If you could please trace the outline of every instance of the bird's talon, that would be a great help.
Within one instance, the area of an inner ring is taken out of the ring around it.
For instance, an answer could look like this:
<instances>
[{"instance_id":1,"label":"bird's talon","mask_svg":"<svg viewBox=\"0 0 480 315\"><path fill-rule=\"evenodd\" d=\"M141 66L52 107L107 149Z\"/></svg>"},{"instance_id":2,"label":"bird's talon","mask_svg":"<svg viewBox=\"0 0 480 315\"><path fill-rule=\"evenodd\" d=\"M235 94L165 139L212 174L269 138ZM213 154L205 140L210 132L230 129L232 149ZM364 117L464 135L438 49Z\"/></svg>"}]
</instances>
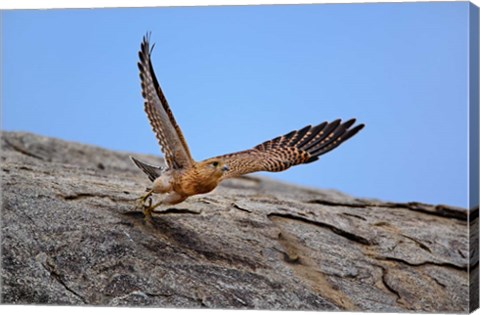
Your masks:
<instances>
[{"instance_id":1,"label":"bird's talon","mask_svg":"<svg viewBox=\"0 0 480 315\"><path fill-rule=\"evenodd\" d=\"M147 193L141 196L136 199L136 203L135 210L144 209L147 207L151 207L152 203L152 199L151 194L152 196L153 192L152 190L149 190ZM148 206L145 203L147 200Z\"/></svg>"},{"instance_id":2,"label":"bird's talon","mask_svg":"<svg viewBox=\"0 0 480 315\"><path fill-rule=\"evenodd\" d=\"M145 223L150 224L151 224L153 219L151 214L153 210L151 207L151 206L147 207L144 207L143 213L144 215L144 219Z\"/></svg>"}]
</instances>

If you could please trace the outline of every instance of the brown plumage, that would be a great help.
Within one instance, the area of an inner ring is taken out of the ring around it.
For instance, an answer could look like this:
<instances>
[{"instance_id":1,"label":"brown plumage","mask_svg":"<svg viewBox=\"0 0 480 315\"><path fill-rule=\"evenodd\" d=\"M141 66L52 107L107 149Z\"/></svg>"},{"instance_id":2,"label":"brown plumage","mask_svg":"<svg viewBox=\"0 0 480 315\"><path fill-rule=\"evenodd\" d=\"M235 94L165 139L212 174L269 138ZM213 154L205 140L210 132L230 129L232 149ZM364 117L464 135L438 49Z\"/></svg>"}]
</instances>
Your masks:
<instances>
[{"instance_id":1,"label":"brown plumage","mask_svg":"<svg viewBox=\"0 0 480 315\"><path fill-rule=\"evenodd\" d=\"M355 118L342 123L340 119L330 122L324 122L315 126L307 126L301 129L292 131L286 134L260 144L251 149L215 157L196 163L192 158L182 132L177 124L155 75L151 60L151 51L148 34L143 40L139 54L140 60L138 64L141 79L142 93L145 100L145 111L164 155L167 166L166 168L150 165L132 157L133 162L148 175L149 179L153 182L153 187L148 193L140 198L142 203L153 193L167 194L165 198L160 202L154 205L146 206L144 213L149 217L154 208L161 204L175 204L183 201L190 196L210 192L224 179L235 177L254 172L261 171L277 172L285 170L294 165L310 163L317 160L319 156L334 149L354 135L363 128L364 124L355 125Z\"/></svg>"}]
</instances>

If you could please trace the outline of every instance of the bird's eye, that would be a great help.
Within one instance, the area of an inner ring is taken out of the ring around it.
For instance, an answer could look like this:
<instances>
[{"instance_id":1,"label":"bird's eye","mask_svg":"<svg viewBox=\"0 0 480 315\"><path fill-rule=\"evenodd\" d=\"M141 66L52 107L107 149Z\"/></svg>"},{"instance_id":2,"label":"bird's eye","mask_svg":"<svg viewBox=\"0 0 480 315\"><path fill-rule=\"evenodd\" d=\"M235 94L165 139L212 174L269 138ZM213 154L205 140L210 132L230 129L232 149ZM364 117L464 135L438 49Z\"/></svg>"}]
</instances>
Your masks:
<instances>
[{"instance_id":1,"label":"bird's eye","mask_svg":"<svg viewBox=\"0 0 480 315\"><path fill-rule=\"evenodd\" d=\"M211 164L215 167L217 167L219 164L219 162L216 161Z\"/></svg>"}]
</instances>

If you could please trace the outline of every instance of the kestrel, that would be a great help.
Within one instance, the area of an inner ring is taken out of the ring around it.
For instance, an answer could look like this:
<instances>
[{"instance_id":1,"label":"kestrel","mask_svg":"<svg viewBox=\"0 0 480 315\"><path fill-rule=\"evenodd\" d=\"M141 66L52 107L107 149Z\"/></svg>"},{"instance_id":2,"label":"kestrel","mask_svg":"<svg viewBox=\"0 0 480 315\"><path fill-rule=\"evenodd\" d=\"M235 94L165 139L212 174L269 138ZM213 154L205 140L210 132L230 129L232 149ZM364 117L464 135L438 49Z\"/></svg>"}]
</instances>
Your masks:
<instances>
[{"instance_id":1,"label":"kestrel","mask_svg":"<svg viewBox=\"0 0 480 315\"><path fill-rule=\"evenodd\" d=\"M296 165L309 163L318 160L320 156L336 148L363 128L364 124L355 125L355 118L342 123L340 119L313 126L309 125L301 129L292 131L284 135L262 143L248 150L232 153L211 158L198 162L193 160L183 135L173 116L166 99L155 75L151 60L151 55L154 44L150 49L148 33L143 39L139 53L140 60L138 63L145 111L165 158L166 167L153 166L131 157L136 166L146 173L153 184L152 188L147 190L146 194L139 198L144 208L145 217L150 220L152 211L161 204L170 205L177 204L194 195L208 193L217 187L222 180L258 171L279 172ZM144 201L154 193L166 195L161 201L153 205L144 205Z\"/></svg>"}]
</instances>

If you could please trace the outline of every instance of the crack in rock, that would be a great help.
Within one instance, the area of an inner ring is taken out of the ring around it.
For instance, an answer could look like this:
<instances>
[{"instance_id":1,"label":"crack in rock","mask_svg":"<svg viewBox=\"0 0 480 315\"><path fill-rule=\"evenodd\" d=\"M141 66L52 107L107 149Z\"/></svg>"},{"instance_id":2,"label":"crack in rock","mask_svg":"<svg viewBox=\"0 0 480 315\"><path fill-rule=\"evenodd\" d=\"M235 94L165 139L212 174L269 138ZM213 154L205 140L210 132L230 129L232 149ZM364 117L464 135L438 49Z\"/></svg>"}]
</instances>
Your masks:
<instances>
[{"instance_id":1,"label":"crack in rock","mask_svg":"<svg viewBox=\"0 0 480 315\"><path fill-rule=\"evenodd\" d=\"M280 217L299 221L317 226L322 228L326 228L330 230L334 233L338 235L346 238L352 241L365 245L373 245L373 242L363 237L341 229L327 223L311 220L304 217L297 216L292 214L278 213L271 213L267 215L270 218L276 217Z\"/></svg>"}]
</instances>

